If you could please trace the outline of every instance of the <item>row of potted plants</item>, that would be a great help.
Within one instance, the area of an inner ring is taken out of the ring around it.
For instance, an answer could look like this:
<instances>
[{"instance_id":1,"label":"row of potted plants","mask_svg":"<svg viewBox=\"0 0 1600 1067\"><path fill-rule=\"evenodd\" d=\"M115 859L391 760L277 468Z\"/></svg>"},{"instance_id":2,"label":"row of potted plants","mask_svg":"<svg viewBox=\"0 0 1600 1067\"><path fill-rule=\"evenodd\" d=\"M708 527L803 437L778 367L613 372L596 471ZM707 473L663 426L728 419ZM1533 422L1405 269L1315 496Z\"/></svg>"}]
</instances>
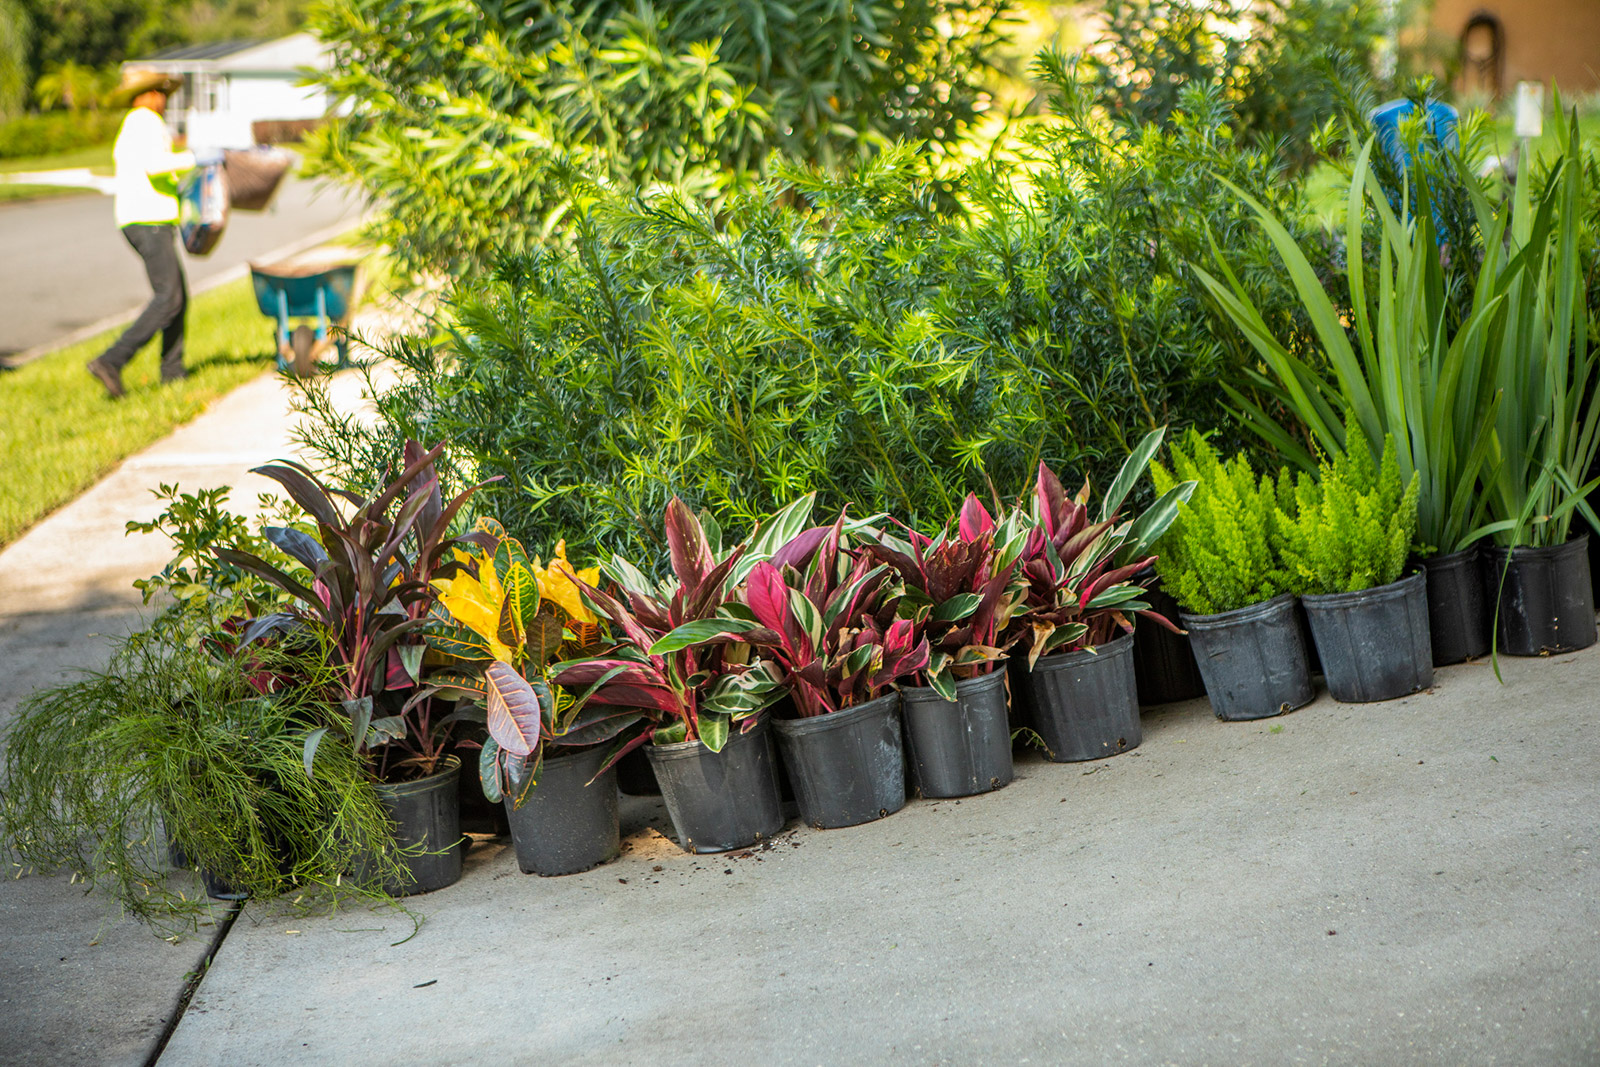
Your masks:
<instances>
[{"instance_id":1,"label":"row of potted plants","mask_svg":"<svg viewBox=\"0 0 1600 1067\"><path fill-rule=\"evenodd\" d=\"M240 627L240 645L286 639L308 623L334 632L347 742L370 755L380 776L414 775L381 787L410 858L412 881L390 891L428 891L459 876L458 826L450 822L456 767L443 742L448 729L481 723L479 777L489 800L505 803L522 868L550 875L588 868L618 851L615 765L636 748L648 754L680 844L693 852L740 848L784 825L774 737L804 822L817 827L849 826L898 811L911 787L926 797L973 795L1010 782L1013 722L1033 731L1052 760L1100 759L1139 744L1132 629L1137 615L1177 633L1177 626L1151 608L1148 588L1158 574L1178 603L1215 711L1222 719L1258 719L1309 702L1313 650L1336 700L1386 700L1433 682L1425 573L1404 574L1416 526L1419 475L1402 483L1392 440L1377 463L1361 448L1324 461L1317 476L1260 478L1241 456L1225 463L1198 434L1171 448L1171 469L1155 461L1162 432L1141 441L1093 513L1088 486L1072 497L1046 465L1023 501L994 515L972 496L944 529L929 537L881 515L811 524L812 497L800 498L729 547L715 522L674 499L663 521L669 566L660 581L620 556L580 572L558 553L546 568L489 518L455 540L442 533L467 497L440 505L430 457L414 444L401 479L373 501L355 501L356 522L339 526L334 492L293 464L265 468L315 520L316 537L282 526L267 535L314 574L310 584L243 552L219 553L301 599L301 609L263 614ZM1160 496L1135 518L1120 513L1147 466ZM307 765L331 728L307 733ZM366 574L375 602L359 608Z\"/></svg>"},{"instance_id":2,"label":"row of potted plants","mask_svg":"<svg viewBox=\"0 0 1600 1067\"><path fill-rule=\"evenodd\" d=\"M963 796L1003 787L1012 777L1006 657L1030 667L1031 724L1053 760L1095 759L1138 744L1138 711L1128 650L1133 615L1150 611L1142 595L1152 557L1147 552L1195 486L1176 484L1134 520L1118 512L1162 440L1159 430L1145 438L1092 514L1087 485L1074 499L1044 465L1026 502L994 516L971 496L947 528L930 537L879 515L812 526L809 495L780 511L737 544L724 546L718 527L674 499L664 519L670 573L657 583L624 558L600 567L609 582L565 570L582 601L556 611L570 644L574 625L598 624L612 643L560 661L518 653L503 622L528 603L514 562L522 548L505 536L465 560L469 571L439 585L449 622L429 632L430 648L451 661L432 684L487 708L484 786L516 808L518 787L534 781L530 815L512 817L523 868L555 874L599 863L616 849L614 766L631 751L646 751L681 845L695 852L747 846L784 825L773 736L805 823L819 827L847 826L883 817L904 805L908 781L921 796ZM556 797L552 772L568 785L591 773L589 815L575 816L568 788ZM604 827L585 853L567 849L577 824Z\"/></svg>"}]
</instances>

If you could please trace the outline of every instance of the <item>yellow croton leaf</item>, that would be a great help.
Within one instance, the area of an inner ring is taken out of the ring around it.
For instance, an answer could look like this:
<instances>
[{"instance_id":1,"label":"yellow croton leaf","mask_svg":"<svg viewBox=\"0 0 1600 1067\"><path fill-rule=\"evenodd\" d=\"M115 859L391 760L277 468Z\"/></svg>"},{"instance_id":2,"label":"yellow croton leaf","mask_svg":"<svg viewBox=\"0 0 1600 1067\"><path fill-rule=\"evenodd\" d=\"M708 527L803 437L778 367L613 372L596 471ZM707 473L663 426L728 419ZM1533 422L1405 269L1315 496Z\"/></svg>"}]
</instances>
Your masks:
<instances>
[{"instance_id":1,"label":"yellow croton leaf","mask_svg":"<svg viewBox=\"0 0 1600 1067\"><path fill-rule=\"evenodd\" d=\"M542 597L557 605L575 622L593 625L599 621L583 602L573 576L592 587L598 583L600 571L597 566L579 570L574 569L567 558L564 539L557 542L554 555L548 567L543 566L536 556L531 563Z\"/></svg>"},{"instance_id":2,"label":"yellow croton leaf","mask_svg":"<svg viewBox=\"0 0 1600 1067\"><path fill-rule=\"evenodd\" d=\"M438 591L440 602L455 620L484 639L493 658L501 662L512 663L514 652L499 638L499 624L506 594L496 572L492 558L484 554L471 557L477 562L478 574L476 578L463 569L450 579L435 579L430 584Z\"/></svg>"}]
</instances>

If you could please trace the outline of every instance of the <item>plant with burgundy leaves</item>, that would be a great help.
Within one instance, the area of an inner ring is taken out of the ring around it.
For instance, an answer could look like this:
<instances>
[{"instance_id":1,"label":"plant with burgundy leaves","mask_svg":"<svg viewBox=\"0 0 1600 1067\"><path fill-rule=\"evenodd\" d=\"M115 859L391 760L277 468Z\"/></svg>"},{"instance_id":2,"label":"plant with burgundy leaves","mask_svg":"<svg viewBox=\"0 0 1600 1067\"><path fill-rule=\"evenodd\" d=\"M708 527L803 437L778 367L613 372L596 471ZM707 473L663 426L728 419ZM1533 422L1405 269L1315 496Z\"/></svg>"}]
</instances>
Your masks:
<instances>
[{"instance_id":1,"label":"plant with burgundy leaves","mask_svg":"<svg viewBox=\"0 0 1600 1067\"><path fill-rule=\"evenodd\" d=\"M696 633L722 629L712 640L730 640L759 649L761 660L774 668L791 695L797 716L804 718L831 713L873 699L901 680L910 679L929 664L927 639L917 640L911 619L895 618L900 595L891 569L848 547L845 536L846 520L843 512L831 527L814 527L797 535L768 559L753 566L746 578L743 602L732 604ZM674 632L656 644L657 649L671 646L680 636Z\"/></svg>"},{"instance_id":2,"label":"plant with burgundy leaves","mask_svg":"<svg viewBox=\"0 0 1600 1067\"><path fill-rule=\"evenodd\" d=\"M743 730L754 725L757 715L786 694L773 664L757 659L750 646L731 631L728 613L736 607L732 592L754 567L774 558L801 539L813 500L809 495L788 505L762 525L749 540L724 551L715 521L702 521L676 496L669 504L664 521L672 575L654 584L636 567L618 555L601 568L615 586L613 594L579 581L585 603L611 627L618 643L606 653L553 665L551 681L576 693L584 704L639 714L639 730L619 737L606 765L640 744L697 740L713 751L721 751L735 723Z\"/></svg>"},{"instance_id":3,"label":"plant with burgundy leaves","mask_svg":"<svg viewBox=\"0 0 1600 1067\"><path fill-rule=\"evenodd\" d=\"M914 634L927 640L930 656L918 679L947 700L956 700L956 682L989 673L1004 655L1000 640L1021 598L1022 584L1017 578L1018 562L1032 527L1015 511L998 525L976 497L969 494L955 523L932 539L903 525L905 540L883 531L869 530L863 551L894 570L902 586L897 614L912 621Z\"/></svg>"},{"instance_id":4,"label":"plant with burgundy leaves","mask_svg":"<svg viewBox=\"0 0 1600 1067\"><path fill-rule=\"evenodd\" d=\"M1127 458L1102 502L1098 518L1090 521L1090 487L1087 480L1076 497L1069 497L1057 475L1041 462L1033 492L1030 517L1033 527L1022 550L1020 574L1025 583L1020 609L1013 617L1003 648L1019 642L1028 649L1030 669L1042 655L1093 647L1111 640L1118 629L1132 632L1131 615L1141 614L1175 632L1176 627L1141 598L1154 575L1140 576L1157 558L1147 550L1170 526L1181 504L1189 499L1196 485L1191 481L1173 486L1135 519L1125 521L1120 514L1123 503L1159 447L1165 431L1163 427L1148 434Z\"/></svg>"},{"instance_id":5,"label":"plant with burgundy leaves","mask_svg":"<svg viewBox=\"0 0 1600 1067\"><path fill-rule=\"evenodd\" d=\"M418 690L425 649L422 632L435 597L429 582L459 567L448 551L459 542L448 532L475 486L444 504L434 463L443 446L426 451L414 440L406 443L403 469L393 481L370 499L326 485L301 464L284 460L253 471L278 482L313 523L315 535L290 527L266 527L267 539L309 571L309 582L246 551L217 548L219 558L277 585L298 602L291 609L254 618L243 627L236 646L241 653L262 639L319 640L337 676L336 697L344 714L336 723L307 732L304 757L309 774L317 746L332 727L346 733L355 751L367 755L377 776L432 774L446 752L450 721L436 716L432 696ZM376 715L376 700L384 700L388 714Z\"/></svg>"}]
</instances>

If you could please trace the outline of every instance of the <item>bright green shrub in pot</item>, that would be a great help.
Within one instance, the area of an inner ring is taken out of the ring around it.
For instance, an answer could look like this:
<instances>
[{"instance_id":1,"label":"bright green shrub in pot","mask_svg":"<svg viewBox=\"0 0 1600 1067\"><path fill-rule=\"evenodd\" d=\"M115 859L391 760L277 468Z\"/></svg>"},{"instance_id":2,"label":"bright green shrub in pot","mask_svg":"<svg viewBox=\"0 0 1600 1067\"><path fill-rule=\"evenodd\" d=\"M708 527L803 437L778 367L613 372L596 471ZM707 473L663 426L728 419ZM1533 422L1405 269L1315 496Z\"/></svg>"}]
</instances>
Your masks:
<instances>
[{"instance_id":1,"label":"bright green shrub in pot","mask_svg":"<svg viewBox=\"0 0 1600 1067\"><path fill-rule=\"evenodd\" d=\"M1193 430L1183 446L1170 446L1172 469L1152 462L1151 474L1157 490L1163 493L1181 481L1193 481L1194 491L1159 544L1157 570L1166 589L1185 610L1180 617L1193 646L1196 659L1216 716L1227 721L1259 719L1304 705L1313 697L1304 639L1293 594L1294 576L1282 558L1283 540L1277 490L1270 478L1256 474L1243 454L1224 462L1213 446Z\"/></svg>"},{"instance_id":2,"label":"bright green shrub in pot","mask_svg":"<svg viewBox=\"0 0 1600 1067\"><path fill-rule=\"evenodd\" d=\"M1415 530L1419 474L1402 483L1393 442L1388 440L1378 464L1364 448L1355 448L1320 465L1317 479L1302 473L1293 482L1286 471L1279 478L1280 518L1284 536L1283 555L1301 594L1328 686L1335 699L1350 702L1391 699L1432 685L1432 656L1424 577L1420 571L1401 579Z\"/></svg>"}]
</instances>

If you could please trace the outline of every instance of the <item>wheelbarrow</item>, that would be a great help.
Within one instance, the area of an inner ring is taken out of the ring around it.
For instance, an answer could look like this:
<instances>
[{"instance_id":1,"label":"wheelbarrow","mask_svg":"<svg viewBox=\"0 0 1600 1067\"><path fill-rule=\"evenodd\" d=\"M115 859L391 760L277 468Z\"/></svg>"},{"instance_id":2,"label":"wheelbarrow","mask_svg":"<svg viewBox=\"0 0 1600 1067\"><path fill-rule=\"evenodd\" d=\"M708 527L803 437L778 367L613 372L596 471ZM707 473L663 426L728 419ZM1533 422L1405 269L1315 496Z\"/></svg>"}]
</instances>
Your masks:
<instances>
[{"instance_id":1,"label":"wheelbarrow","mask_svg":"<svg viewBox=\"0 0 1600 1067\"><path fill-rule=\"evenodd\" d=\"M267 265L250 264L251 276L260 312L276 320L275 339L278 370L292 370L297 377L310 375L330 346L337 349L339 369L349 366L348 337L345 330L354 301L357 265L353 262L298 264L287 262ZM290 319L314 319L316 324L302 323L291 328Z\"/></svg>"}]
</instances>

